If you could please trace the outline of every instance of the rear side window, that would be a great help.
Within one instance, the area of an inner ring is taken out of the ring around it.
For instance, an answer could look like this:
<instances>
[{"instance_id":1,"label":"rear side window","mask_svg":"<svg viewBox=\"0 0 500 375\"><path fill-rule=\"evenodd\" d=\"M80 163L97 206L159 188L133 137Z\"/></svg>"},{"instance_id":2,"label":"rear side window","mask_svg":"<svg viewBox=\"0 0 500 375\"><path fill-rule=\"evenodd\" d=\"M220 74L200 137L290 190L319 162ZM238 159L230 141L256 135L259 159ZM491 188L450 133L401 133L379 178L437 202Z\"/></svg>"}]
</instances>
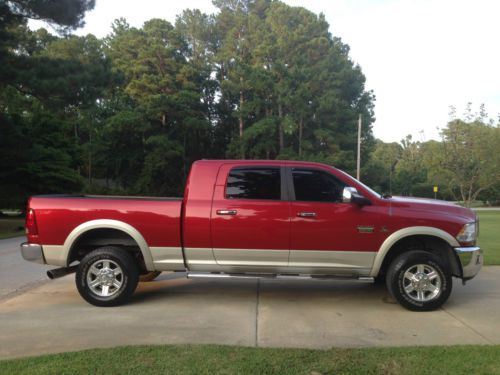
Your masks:
<instances>
[{"instance_id":1,"label":"rear side window","mask_svg":"<svg viewBox=\"0 0 500 375\"><path fill-rule=\"evenodd\" d=\"M231 199L247 199L270 200L281 200L281 176L279 167L257 167L255 168L235 168L230 171L228 177L226 189L226 198Z\"/></svg>"},{"instance_id":2,"label":"rear side window","mask_svg":"<svg viewBox=\"0 0 500 375\"><path fill-rule=\"evenodd\" d=\"M298 201L334 202L341 202L343 188L345 187L345 184L332 175L324 171L307 169L293 168L292 172L295 194L295 200Z\"/></svg>"}]
</instances>

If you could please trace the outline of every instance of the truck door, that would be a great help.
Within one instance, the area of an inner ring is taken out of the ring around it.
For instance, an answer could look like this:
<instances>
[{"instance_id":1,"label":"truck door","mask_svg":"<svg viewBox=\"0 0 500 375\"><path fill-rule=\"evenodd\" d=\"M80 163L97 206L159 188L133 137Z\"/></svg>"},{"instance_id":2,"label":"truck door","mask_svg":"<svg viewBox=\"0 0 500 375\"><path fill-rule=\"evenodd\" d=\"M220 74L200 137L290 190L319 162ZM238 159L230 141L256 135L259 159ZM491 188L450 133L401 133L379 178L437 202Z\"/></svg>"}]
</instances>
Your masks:
<instances>
[{"instance_id":1,"label":"truck door","mask_svg":"<svg viewBox=\"0 0 500 375\"><path fill-rule=\"evenodd\" d=\"M292 167L287 169L288 181L292 187L291 218L291 247L289 268L298 268L304 273L341 273L359 275L369 274L377 250L380 243L381 233L378 229L380 217L376 206L367 206L361 207L352 203L342 203L342 192L346 184L334 175L326 170L313 168Z\"/></svg>"},{"instance_id":2,"label":"truck door","mask_svg":"<svg viewBox=\"0 0 500 375\"><path fill-rule=\"evenodd\" d=\"M280 165L252 165L246 166L226 164L220 168L214 193L211 214L211 231L213 251L218 264L227 267L226 271L264 271L274 272L287 266L290 246L290 203L288 199L285 181L285 168Z\"/></svg>"}]
</instances>

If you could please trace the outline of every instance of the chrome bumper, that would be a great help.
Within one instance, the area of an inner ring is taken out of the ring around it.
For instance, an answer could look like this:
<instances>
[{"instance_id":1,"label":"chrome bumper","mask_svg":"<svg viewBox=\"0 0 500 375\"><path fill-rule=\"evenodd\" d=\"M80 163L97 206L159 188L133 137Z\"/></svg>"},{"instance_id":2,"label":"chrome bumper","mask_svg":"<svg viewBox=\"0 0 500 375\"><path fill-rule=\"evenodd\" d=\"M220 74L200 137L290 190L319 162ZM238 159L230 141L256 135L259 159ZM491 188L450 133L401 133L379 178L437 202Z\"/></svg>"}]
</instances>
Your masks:
<instances>
[{"instance_id":1,"label":"chrome bumper","mask_svg":"<svg viewBox=\"0 0 500 375\"><path fill-rule=\"evenodd\" d=\"M37 263L44 264L45 264L45 260L43 255L42 246L38 244L26 243L22 243L20 246L22 256L25 260Z\"/></svg>"},{"instance_id":2,"label":"chrome bumper","mask_svg":"<svg viewBox=\"0 0 500 375\"><path fill-rule=\"evenodd\" d=\"M455 251L457 254L461 264L462 268L462 278L465 280L473 279L472 278L477 275L483 264L483 251L479 247L473 246L475 247L456 247Z\"/></svg>"}]
</instances>

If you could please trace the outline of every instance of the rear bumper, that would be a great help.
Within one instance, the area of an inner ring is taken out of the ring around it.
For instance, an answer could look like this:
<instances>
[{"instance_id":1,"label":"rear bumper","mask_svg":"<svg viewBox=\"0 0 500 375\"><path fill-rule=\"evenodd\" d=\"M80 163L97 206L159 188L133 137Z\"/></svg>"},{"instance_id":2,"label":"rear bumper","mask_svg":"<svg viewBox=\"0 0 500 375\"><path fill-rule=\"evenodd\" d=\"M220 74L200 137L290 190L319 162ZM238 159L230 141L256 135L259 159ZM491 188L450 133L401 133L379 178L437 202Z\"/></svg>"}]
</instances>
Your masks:
<instances>
[{"instance_id":1,"label":"rear bumper","mask_svg":"<svg viewBox=\"0 0 500 375\"><path fill-rule=\"evenodd\" d=\"M22 255L25 260L37 263L44 264L45 264L45 260L43 255L42 246L38 244L27 243L23 243L20 245L21 253Z\"/></svg>"},{"instance_id":2,"label":"rear bumper","mask_svg":"<svg viewBox=\"0 0 500 375\"><path fill-rule=\"evenodd\" d=\"M473 246L475 247L456 247L455 251L457 254L461 264L462 268L462 277L465 281L471 279L477 275L483 264L483 251L479 247Z\"/></svg>"}]
</instances>

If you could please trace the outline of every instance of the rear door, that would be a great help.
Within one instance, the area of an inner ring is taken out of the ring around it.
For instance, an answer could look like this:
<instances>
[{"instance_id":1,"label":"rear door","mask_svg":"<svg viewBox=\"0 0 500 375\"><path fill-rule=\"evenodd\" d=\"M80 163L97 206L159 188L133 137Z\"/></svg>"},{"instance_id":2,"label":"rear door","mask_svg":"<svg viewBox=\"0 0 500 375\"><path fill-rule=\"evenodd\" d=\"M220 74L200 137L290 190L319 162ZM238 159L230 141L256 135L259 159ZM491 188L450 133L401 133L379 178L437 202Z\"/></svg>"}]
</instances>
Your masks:
<instances>
[{"instance_id":1,"label":"rear door","mask_svg":"<svg viewBox=\"0 0 500 375\"><path fill-rule=\"evenodd\" d=\"M251 165L245 166L228 164L222 166L219 172L214 194L211 215L211 228L213 252L218 265L231 267L235 270L248 271L254 270L271 272L278 268L287 267L290 244L290 204L285 187L285 168L279 164L273 165Z\"/></svg>"},{"instance_id":2,"label":"rear door","mask_svg":"<svg viewBox=\"0 0 500 375\"><path fill-rule=\"evenodd\" d=\"M328 171L323 169L296 167L287 168L288 180L292 188L291 219L291 246L289 267L294 268L300 268L303 273L332 273L365 274L369 272L377 249L377 237L381 235L375 229L380 216L374 206L367 206L361 207L355 204L342 202L342 192L346 184L340 179Z\"/></svg>"}]
</instances>

